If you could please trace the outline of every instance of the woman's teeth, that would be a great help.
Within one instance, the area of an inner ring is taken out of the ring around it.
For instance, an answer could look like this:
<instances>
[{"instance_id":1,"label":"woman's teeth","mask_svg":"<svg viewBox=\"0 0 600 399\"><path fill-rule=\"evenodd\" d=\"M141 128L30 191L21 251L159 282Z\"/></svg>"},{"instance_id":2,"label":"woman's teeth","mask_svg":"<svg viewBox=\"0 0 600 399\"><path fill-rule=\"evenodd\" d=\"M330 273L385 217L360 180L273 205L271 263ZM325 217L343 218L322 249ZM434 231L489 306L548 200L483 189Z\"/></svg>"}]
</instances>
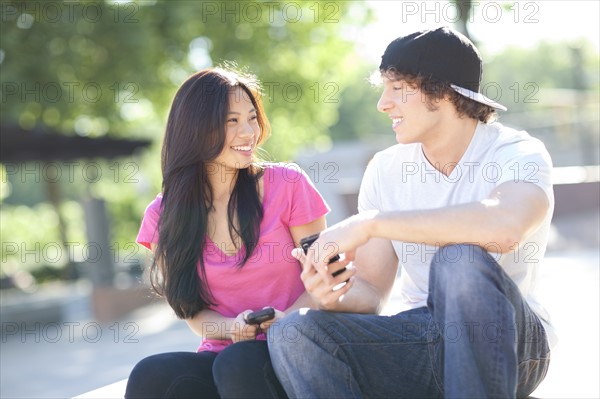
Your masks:
<instances>
[{"instance_id":1,"label":"woman's teeth","mask_svg":"<svg viewBox=\"0 0 600 399\"><path fill-rule=\"evenodd\" d=\"M252 148L252 146L232 146L231 148L237 151L250 151Z\"/></svg>"}]
</instances>

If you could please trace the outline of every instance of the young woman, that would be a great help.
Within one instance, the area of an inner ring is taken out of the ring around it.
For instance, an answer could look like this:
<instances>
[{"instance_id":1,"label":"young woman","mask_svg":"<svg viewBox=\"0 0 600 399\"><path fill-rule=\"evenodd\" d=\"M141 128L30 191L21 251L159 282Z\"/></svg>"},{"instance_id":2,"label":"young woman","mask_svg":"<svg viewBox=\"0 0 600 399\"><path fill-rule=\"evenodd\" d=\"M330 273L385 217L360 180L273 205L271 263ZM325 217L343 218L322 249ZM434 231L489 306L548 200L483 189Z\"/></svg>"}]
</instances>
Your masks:
<instances>
[{"instance_id":1,"label":"young woman","mask_svg":"<svg viewBox=\"0 0 600 399\"><path fill-rule=\"evenodd\" d=\"M315 306L300 280L301 266L290 254L303 237L319 232L326 227L325 216L329 209L306 175L295 164L283 165L257 162L256 151L269 135L270 128L261 103L259 91L255 78L229 70L216 68L201 71L191 76L178 90L169 115L162 151L163 192L147 207L137 241L154 252L155 259L151 269L151 281L154 288L166 298L178 317L184 319L195 333L204 337L197 352L168 353L151 356L138 363L132 371L127 385L126 398L147 397L277 397L285 395L272 370L265 338L271 324L293 310ZM275 308L275 318L257 325L246 324L244 316L268 306Z\"/></svg>"}]
</instances>

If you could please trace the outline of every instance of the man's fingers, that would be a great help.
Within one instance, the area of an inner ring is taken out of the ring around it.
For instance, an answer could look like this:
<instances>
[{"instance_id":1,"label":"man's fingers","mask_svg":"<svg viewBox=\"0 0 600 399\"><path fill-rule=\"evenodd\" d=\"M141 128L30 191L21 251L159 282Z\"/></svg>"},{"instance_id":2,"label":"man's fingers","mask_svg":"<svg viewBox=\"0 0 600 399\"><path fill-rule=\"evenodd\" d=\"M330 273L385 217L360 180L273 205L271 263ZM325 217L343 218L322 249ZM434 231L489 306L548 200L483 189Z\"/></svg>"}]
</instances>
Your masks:
<instances>
[{"instance_id":1,"label":"man's fingers","mask_svg":"<svg viewBox=\"0 0 600 399\"><path fill-rule=\"evenodd\" d=\"M354 282L354 278L350 278L347 282L339 284L335 288L337 289L333 290L329 289L327 294L323 298L321 302L321 306L326 309L334 305L338 302L342 300L344 296L352 287Z\"/></svg>"}]
</instances>

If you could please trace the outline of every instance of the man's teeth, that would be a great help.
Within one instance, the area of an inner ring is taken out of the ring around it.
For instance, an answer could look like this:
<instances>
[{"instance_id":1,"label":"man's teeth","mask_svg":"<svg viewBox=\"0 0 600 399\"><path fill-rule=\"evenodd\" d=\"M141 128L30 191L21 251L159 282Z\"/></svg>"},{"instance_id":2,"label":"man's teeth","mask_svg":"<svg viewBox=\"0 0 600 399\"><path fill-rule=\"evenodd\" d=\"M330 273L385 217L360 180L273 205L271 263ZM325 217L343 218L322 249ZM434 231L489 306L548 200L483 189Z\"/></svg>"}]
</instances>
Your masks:
<instances>
[{"instance_id":1,"label":"man's teeth","mask_svg":"<svg viewBox=\"0 0 600 399\"><path fill-rule=\"evenodd\" d=\"M252 146L232 146L231 148L238 151L250 151L252 148Z\"/></svg>"},{"instance_id":2,"label":"man's teeth","mask_svg":"<svg viewBox=\"0 0 600 399\"><path fill-rule=\"evenodd\" d=\"M403 120L403 117L398 117L400 118L392 118L392 120L394 124L399 123Z\"/></svg>"}]
</instances>

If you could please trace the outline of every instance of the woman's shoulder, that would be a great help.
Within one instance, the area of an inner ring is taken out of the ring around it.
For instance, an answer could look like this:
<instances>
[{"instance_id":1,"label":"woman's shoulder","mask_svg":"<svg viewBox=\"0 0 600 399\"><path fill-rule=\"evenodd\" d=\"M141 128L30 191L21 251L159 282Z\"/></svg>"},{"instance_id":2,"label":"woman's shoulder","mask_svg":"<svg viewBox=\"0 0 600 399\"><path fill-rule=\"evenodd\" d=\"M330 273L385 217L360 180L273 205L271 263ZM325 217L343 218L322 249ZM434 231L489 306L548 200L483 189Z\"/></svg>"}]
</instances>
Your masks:
<instances>
[{"instance_id":1,"label":"woman's shoulder","mask_svg":"<svg viewBox=\"0 0 600 399\"><path fill-rule=\"evenodd\" d=\"M162 201L163 196L162 192L157 194L155 198L148 204L145 210L145 213L151 212L158 213L160 212L160 209Z\"/></svg>"},{"instance_id":2,"label":"woman's shoulder","mask_svg":"<svg viewBox=\"0 0 600 399\"><path fill-rule=\"evenodd\" d=\"M261 165L264 171L264 178L271 182L277 181L281 182L282 181L292 183L298 182L301 179L305 178L306 174L298 164L290 162L270 162L266 163L262 163Z\"/></svg>"}]
</instances>

